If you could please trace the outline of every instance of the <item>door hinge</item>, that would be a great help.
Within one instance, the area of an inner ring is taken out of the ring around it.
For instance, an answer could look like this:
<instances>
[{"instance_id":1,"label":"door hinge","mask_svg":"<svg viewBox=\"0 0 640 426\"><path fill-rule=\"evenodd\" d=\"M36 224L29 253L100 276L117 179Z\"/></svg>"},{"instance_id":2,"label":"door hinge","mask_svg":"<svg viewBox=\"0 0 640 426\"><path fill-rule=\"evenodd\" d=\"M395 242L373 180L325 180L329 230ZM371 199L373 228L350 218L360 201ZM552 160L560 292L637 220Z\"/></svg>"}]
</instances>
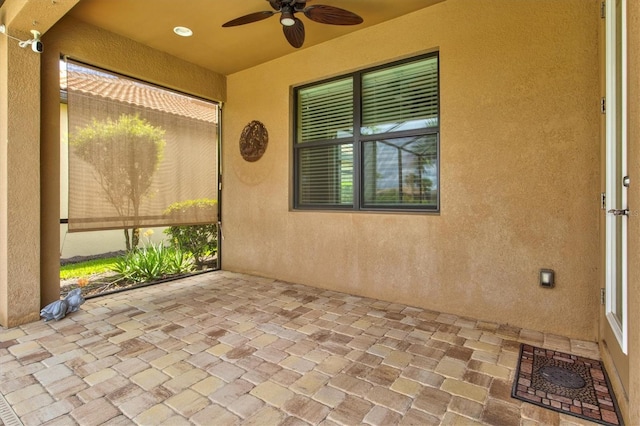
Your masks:
<instances>
[{"instance_id":1,"label":"door hinge","mask_svg":"<svg viewBox=\"0 0 640 426\"><path fill-rule=\"evenodd\" d=\"M605 1L602 1L601 3L600 10L600 14L602 19L606 18L606 5Z\"/></svg>"},{"instance_id":2,"label":"door hinge","mask_svg":"<svg viewBox=\"0 0 640 426\"><path fill-rule=\"evenodd\" d=\"M600 109L601 107L601 112L602 114L606 114L606 99L607 98L603 97L601 99Z\"/></svg>"},{"instance_id":3,"label":"door hinge","mask_svg":"<svg viewBox=\"0 0 640 426\"><path fill-rule=\"evenodd\" d=\"M601 194L601 208L602 210L606 210L606 194L607 193L603 192Z\"/></svg>"},{"instance_id":4,"label":"door hinge","mask_svg":"<svg viewBox=\"0 0 640 426\"><path fill-rule=\"evenodd\" d=\"M605 305L606 297L605 288L601 288L600 291L600 303L601 305Z\"/></svg>"}]
</instances>

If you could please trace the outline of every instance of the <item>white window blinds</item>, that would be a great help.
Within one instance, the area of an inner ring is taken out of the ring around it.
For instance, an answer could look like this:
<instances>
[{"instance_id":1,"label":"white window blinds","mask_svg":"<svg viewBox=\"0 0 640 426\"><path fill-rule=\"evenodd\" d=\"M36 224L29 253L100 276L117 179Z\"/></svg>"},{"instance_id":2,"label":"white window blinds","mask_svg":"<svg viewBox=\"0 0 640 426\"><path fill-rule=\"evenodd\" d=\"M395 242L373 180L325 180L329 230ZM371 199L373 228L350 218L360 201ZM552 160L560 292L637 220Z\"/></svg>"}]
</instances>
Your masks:
<instances>
[{"instance_id":1,"label":"white window blinds","mask_svg":"<svg viewBox=\"0 0 640 426\"><path fill-rule=\"evenodd\" d=\"M67 95L69 159L68 213L69 231L79 231L212 223L217 222L218 164L217 152L218 126L218 105L67 60L67 69L62 78L62 89Z\"/></svg>"}]
</instances>

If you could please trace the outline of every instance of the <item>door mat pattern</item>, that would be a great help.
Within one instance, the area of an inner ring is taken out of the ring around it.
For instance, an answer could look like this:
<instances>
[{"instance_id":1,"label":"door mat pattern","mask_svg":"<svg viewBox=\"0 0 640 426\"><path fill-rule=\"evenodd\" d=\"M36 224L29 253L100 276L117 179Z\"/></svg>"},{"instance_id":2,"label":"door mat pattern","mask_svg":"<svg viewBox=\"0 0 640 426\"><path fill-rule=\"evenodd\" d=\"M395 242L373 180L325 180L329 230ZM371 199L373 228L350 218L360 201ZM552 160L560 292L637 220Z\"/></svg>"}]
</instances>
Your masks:
<instances>
[{"instance_id":1,"label":"door mat pattern","mask_svg":"<svg viewBox=\"0 0 640 426\"><path fill-rule=\"evenodd\" d=\"M621 426L623 422L604 367L600 361L547 349L522 344L520 348L520 355L512 391L512 397L529 403L605 425L612 425Z\"/></svg>"}]
</instances>

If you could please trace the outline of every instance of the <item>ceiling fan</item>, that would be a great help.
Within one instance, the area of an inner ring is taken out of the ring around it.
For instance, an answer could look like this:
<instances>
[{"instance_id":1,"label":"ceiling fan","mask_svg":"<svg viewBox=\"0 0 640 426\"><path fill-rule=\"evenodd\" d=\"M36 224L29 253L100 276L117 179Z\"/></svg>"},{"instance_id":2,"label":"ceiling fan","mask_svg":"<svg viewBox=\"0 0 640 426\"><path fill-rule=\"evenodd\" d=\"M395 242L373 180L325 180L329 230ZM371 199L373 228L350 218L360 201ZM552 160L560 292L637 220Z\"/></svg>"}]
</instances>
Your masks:
<instances>
[{"instance_id":1,"label":"ceiling fan","mask_svg":"<svg viewBox=\"0 0 640 426\"><path fill-rule=\"evenodd\" d=\"M302 12L307 18L319 23L337 25L356 25L362 23L363 19L358 15L352 12L337 7L325 5L306 5L310 0L267 0L274 10L264 11L248 14L224 23L221 27L230 27L242 25L259 21L280 13L280 23L282 24L284 34L287 40L293 47L298 48L303 45L305 37L305 31L303 22L295 16L295 13Z\"/></svg>"}]
</instances>

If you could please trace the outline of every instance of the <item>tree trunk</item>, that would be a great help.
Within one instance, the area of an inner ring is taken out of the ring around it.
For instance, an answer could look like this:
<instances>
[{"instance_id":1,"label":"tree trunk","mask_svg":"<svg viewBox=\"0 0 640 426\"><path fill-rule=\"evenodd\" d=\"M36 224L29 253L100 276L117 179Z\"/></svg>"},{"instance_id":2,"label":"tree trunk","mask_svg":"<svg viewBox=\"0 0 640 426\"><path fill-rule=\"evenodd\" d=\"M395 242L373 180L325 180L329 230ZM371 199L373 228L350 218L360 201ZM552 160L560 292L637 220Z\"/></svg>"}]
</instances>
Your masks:
<instances>
[{"instance_id":1,"label":"tree trunk","mask_svg":"<svg viewBox=\"0 0 640 426\"><path fill-rule=\"evenodd\" d=\"M133 228L132 231L132 244L133 248L137 248L139 243L140 233L140 228Z\"/></svg>"},{"instance_id":2,"label":"tree trunk","mask_svg":"<svg viewBox=\"0 0 640 426\"><path fill-rule=\"evenodd\" d=\"M126 246L126 252L130 252L131 250L131 245L129 233L127 228L126 228L122 231L124 231Z\"/></svg>"}]
</instances>

